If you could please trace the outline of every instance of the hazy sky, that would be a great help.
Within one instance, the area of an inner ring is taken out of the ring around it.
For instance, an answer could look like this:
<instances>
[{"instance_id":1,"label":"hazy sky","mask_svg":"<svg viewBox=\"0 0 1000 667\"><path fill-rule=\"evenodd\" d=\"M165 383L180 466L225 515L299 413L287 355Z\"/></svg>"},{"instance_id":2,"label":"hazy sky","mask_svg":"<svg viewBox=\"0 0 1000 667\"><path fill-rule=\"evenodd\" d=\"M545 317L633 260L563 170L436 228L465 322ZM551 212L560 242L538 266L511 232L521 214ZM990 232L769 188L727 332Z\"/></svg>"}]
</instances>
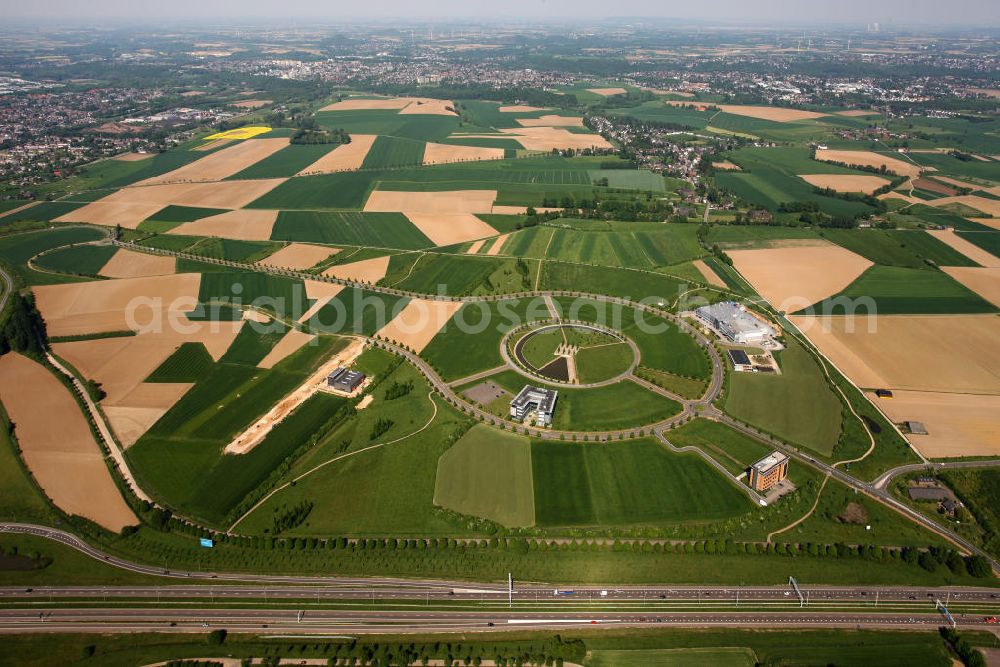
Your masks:
<instances>
[{"instance_id":1,"label":"hazy sky","mask_svg":"<svg viewBox=\"0 0 1000 667\"><path fill-rule=\"evenodd\" d=\"M490 18L591 18L617 16L705 19L728 22L835 22L839 24L862 24L876 21L900 24L957 24L983 27L1000 25L1000 2L993 0L715 0L708 1L676 0L471 0L367 0L363 2L335 0L88 0L0 0L0 14L8 18L44 18L48 19L117 18L133 20L173 18L255 19L273 17L285 20L310 18L337 21L363 20L369 18L393 19Z\"/></svg>"}]
</instances>

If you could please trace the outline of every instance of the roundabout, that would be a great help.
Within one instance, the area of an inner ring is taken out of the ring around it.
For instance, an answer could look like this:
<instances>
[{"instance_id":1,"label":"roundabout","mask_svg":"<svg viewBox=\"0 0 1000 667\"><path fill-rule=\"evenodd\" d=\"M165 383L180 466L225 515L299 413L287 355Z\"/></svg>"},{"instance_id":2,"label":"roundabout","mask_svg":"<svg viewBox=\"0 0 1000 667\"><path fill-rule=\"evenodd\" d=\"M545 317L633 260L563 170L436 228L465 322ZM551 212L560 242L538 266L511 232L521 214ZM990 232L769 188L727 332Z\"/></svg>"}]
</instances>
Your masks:
<instances>
[{"instance_id":1,"label":"roundabout","mask_svg":"<svg viewBox=\"0 0 1000 667\"><path fill-rule=\"evenodd\" d=\"M546 323L533 323L509 332L501 342L501 353L510 368L533 380L561 385L571 388L593 388L617 383L632 374L640 360L639 348L631 339L616 330L590 323L578 322L553 321Z\"/></svg>"}]
</instances>

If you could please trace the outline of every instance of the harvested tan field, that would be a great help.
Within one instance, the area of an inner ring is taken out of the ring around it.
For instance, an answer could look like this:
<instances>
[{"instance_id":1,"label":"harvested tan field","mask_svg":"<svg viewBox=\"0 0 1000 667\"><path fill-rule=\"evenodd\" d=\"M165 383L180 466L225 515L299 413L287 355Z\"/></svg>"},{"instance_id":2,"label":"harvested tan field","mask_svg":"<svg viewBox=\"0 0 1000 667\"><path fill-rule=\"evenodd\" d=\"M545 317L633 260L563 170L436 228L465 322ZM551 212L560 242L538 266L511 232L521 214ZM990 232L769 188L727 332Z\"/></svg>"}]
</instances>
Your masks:
<instances>
[{"instance_id":1,"label":"harvested tan field","mask_svg":"<svg viewBox=\"0 0 1000 667\"><path fill-rule=\"evenodd\" d=\"M794 312L818 302L841 291L873 264L867 259L837 245L821 241L808 246L727 251L737 269L749 283L779 311Z\"/></svg>"},{"instance_id":2,"label":"harvested tan field","mask_svg":"<svg viewBox=\"0 0 1000 667\"><path fill-rule=\"evenodd\" d=\"M243 310L240 318L245 321L250 321L263 324L266 324L272 321L271 316L263 312L248 307L247 309Z\"/></svg>"},{"instance_id":3,"label":"harvested tan field","mask_svg":"<svg viewBox=\"0 0 1000 667\"><path fill-rule=\"evenodd\" d=\"M507 233L499 236L495 239L493 243L487 251L486 254L490 256L495 256L499 254L508 239L511 235L511 233Z\"/></svg>"},{"instance_id":4,"label":"harvested tan field","mask_svg":"<svg viewBox=\"0 0 1000 667\"><path fill-rule=\"evenodd\" d=\"M304 283L306 295L313 303L303 314L297 321L300 323L306 322L316 314L319 310L344 289L344 286L333 283L306 279Z\"/></svg>"},{"instance_id":5,"label":"harvested tan field","mask_svg":"<svg viewBox=\"0 0 1000 667\"><path fill-rule=\"evenodd\" d=\"M941 207L950 204L960 204L994 217L1000 217L1000 200L996 200L976 195L959 195L961 196L945 197L928 201L924 203L937 207Z\"/></svg>"},{"instance_id":6,"label":"harvested tan field","mask_svg":"<svg viewBox=\"0 0 1000 667\"><path fill-rule=\"evenodd\" d=\"M490 213L497 194L497 190L471 190L428 192L418 192L375 190L370 194L363 211L386 212L415 212L431 214L481 213Z\"/></svg>"},{"instance_id":7,"label":"harvested tan field","mask_svg":"<svg viewBox=\"0 0 1000 667\"><path fill-rule=\"evenodd\" d=\"M1000 90L996 89L970 88L969 91L977 94L984 95L998 99L1000 99Z\"/></svg>"},{"instance_id":8,"label":"harvested tan field","mask_svg":"<svg viewBox=\"0 0 1000 667\"><path fill-rule=\"evenodd\" d=\"M628 91L624 88L616 87L608 87L606 88L588 88L587 91L603 96L611 96L625 93Z\"/></svg>"},{"instance_id":9,"label":"harvested tan field","mask_svg":"<svg viewBox=\"0 0 1000 667\"><path fill-rule=\"evenodd\" d=\"M136 186L216 181L220 181L241 171L266 158L289 145L289 137L264 139L248 139L229 147L225 148L164 174L138 182Z\"/></svg>"},{"instance_id":10,"label":"harvested tan field","mask_svg":"<svg viewBox=\"0 0 1000 667\"><path fill-rule=\"evenodd\" d=\"M153 255L120 248L99 271L98 275L110 278L133 278L163 275L175 274L176 262L175 257Z\"/></svg>"},{"instance_id":11,"label":"harvested tan field","mask_svg":"<svg viewBox=\"0 0 1000 667\"><path fill-rule=\"evenodd\" d=\"M889 184L890 180L882 177L871 175L829 174L807 174L798 176L814 187L823 188L829 188L837 192L859 192L865 194L871 194L879 188Z\"/></svg>"},{"instance_id":12,"label":"harvested tan field","mask_svg":"<svg viewBox=\"0 0 1000 667\"><path fill-rule=\"evenodd\" d=\"M139 385L121 404L113 405L102 404L102 408L120 444L126 448L131 447L194 385L183 383L150 383ZM151 403L147 407L144 403Z\"/></svg>"},{"instance_id":13,"label":"harvested tan field","mask_svg":"<svg viewBox=\"0 0 1000 667\"><path fill-rule=\"evenodd\" d=\"M423 161L425 165L484 160L499 160L504 158L505 151L501 148L482 147L442 144L428 142L425 146Z\"/></svg>"},{"instance_id":14,"label":"harvested tan field","mask_svg":"<svg viewBox=\"0 0 1000 667\"><path fill-rule=\"evenodd\" d=\"M498 110L501 112L509 112L513 113L522 112L534 112L546 110L548 109L526 105L506 105L504 106L500 106Z\"/></svg>"},{"instance_id":15,"label":"harvested tan field","mask_svg":"<svg viewBox=\"0 0 1000 667\"><path fill-rule=\"evenodd\" d=\"M316 338L314 335L305 333L298 329L290 329L262 360L258 363L258 367L266 369L270 369L285 358Z\"/></svg>"},{"instance_id":16,"label":"harvested tan field","mask_svg":"<svg viewBox=\"0 0 1000 667\"><path fill-rule=\"evenodd\" d=\"M498 231L472 213L455 213L451 214L416 212L406 211L405 215L415 226L437 246L446 246L496 235Z\"/></svg>"},{"instance_id":17,"label":"harvested tan field","mask_svg":"<svg viewBox=\"0 0 1000 667\"><path fill-rule=\"evenodd\" d=\"M66 514L83 516L114 532L139 522L120 494L105 463L103 451L94 439L87 421L69 390L42 365L16 353L9 353L0 357L0 398L11 420L16 426L15 432L24 462L46 495Z\"/></svg>"},{"instance_id":18,"label":"harvested tan field","mask_svg":"<svg viewBox=\"0 0 1000 667\"><path fill-rule=\"evenodd\" d=\"M912 420L922 422L928 430L928 435L910 435L906 438L927 458L937 458L976 456L1000 456L1000 396L896 390L892 400L873 399L892 421L899 423Z\"/></svg>"},{"instance_id":19,"label":"harvested tan field","mask_svg":"<svg viewBox=\"0 0 1000 667\"><path fill-rule=\"evenodd\" d=\"M372 99L350 99L331 104L320 109L320 111L344 111L367 110L385 110L402 109L410 104L411 100L404 98L376 98Z\"/></svg>"},{"instance_id":20,"label":"harvested tan field","mask_svg":"<svg viewBox=\"0 0 1000 667\"><path fill-rule=\"evenodd\" d=\"M242 209L230 211L179 225L166 233L170 234L202 236L214 236L240 240L269 240L279 212L275 210L253 209Z\"/></svg>"},{"instance_id":21,"label":"harvested tan field","mask_svg":"<svg viewBox=\"0 0 1000 667\"><path fill-rule=\"evenodd\" d=\"M734 105L721 104L717 106L727 113L776 122L792 122L815 119L830 115L823 113L785 108L762 106Z\"/></svg>"},{"instance_id":22,"label":"harvested tan field","mask_svg":"<svg viewBox=\"0 0 1000 667\"><path fill-rule=\"evenodd\" d=\"M452 317L463 304L458 302L418 299L412 299L404 307L399 314L379 330L378 335L394 341L419 353Z\"/></svg>"},{"instance_id":23,"label":"harvested tan field","mask_svg":"<svg viewBox=\"0 0 1000 667\"><path fill-rule=\"evenodd\" d=\"M917 165L892 157L869 151L835 150L816 150L815 155L816 160L838 163L879 168L884 165L886 169L899 175L911 178L918 178L922 169Z\"/></svg>"},{"instance_id":24,"label":"harvested tan field","mask_svg":"<svg viewBox=\"0 0 1000 667\"><path fill-rule=\"evenodd\" d=\"M726 161L717 162L713 162L712 166L717 169L729 171L740 171L741 169L738 165L730 161L726 160Z\"/></svg>"},{"instance_id":25,"label":"harvested tan field","mask_svg":"<svg viewBox=\"0 0 1000 667\"><path fill-rule=\"evenodd\" d=\"M327 259L331 256L340 252L339 248L301 243L291 243L257 263L299 270L309 268Z\"/></svg>"},{"instance_id":26,"label":"harvested tan field","mask_svg":"<svg viewBox=\"0 0 1000 667\"><path fill-rule=\"evenodd\" d=\"M984 267L989 267L993 268L1000 267L1000 259L987 251L957 235L953 230L927 230L927 233L956 250L975 262Z\"/></svg>"},{"instance_id":27,"label":"harvested tan field","mask_svg":"<svg viewBox=\"0 0 1000 667\"><path fill-rule=\"evenodd\" d=\"M239 209L262 196L285 181L285 178L271 179L235 180L212 183L185 183L147 186L130 186L105 197L95 203L125 202L136 204L158 204L162 206L173 205L227 209Z\"/></svg>"},{"instance_id":28,"label":"harvested tan field","mask_svg":"<svg viewBox=\"0 0 1000 667\"><path fill-rule=\"evenodd\" d=\"M350 143L338 146L301 171L299 175L330 173L342 171L350 171L359 169L363 163L371 147L376 139L377 135L352 134Z\"/></svg>"},{"instance_id":29,"label":"harvested tan field","mask_svg":"<svg viewBox=\"0 0 1000 667\"><path fill-rule=\"evenodd\" d=\"M242 454L251 450L264 439L273 428L324 385L330 372L341 366L347 367L360 355L364 348L363 341L355 340L325 363L304 383L274 406L271 410L225 447L224 452L228 454Z\"/></svg>"},{"instance_id":30,"label":"harvested tan field","mask_svg":"<svg viewBox=\"0 0 1000 667\"><path fill-rule=\"evenodd\" d=\"M833 112L837 115L848 117L859 117L876 115L880 115L880 112L869 110L862 110L859 109L855 110L850 110Z\"/></svg>"},{"instance_id":31,"label":"harvested tan field","mask_svg":"<svg viewBox=\"0 0 1000 667\"><path fill-rule=\"evenodd\" d=\"M471 244L471 246L467 249L466 254L477 254L484 244L486 240L477 240Z\"/></svg>"},{"instance_id":32,"label":"harvested tan field","mask_svg":"<svg viewBox=\"0 0 1000 667\"><path fill-rule=\"evenodd\" d=\"M197 302L201 274L186 273L164 276L120 279L38 286L33 288L38 309L45 319L49 336L67 336L134 329L147 330L158 326L157 320L163 317L163 328L168 327L165 315L178 317L191 310ZM134 322L129 322L127 309L130 303L135 305Z\"/></svg>"},{"instance_id":33,"label":"harvested tan field","mask_svg":"<svg viewBox=\"0 0 1000 667\"><path fill-rule=\"evenodd\" d=\"M87 204L82 207L54 219L55 222L78 222L109 226L121 225L123 228L134 229L142 222L163 208L160 203L140 203L125 201L109 201L105 198L96 202Z\"/></svg>"},{"instance_id":34,"label":"harvested tan field","mask_svg":"<svg viewBox=\"0 0 1000 667\"><path fill-rule=\"evenodd\" d=\"M443 115L450 116L455 116L459 115L453 109L453 102L446 100L442 100L422 98L410 98L412 103L401 109L399 113L404 115L409 114Z\"/></svg>"},{"instance_id":35,"label":"harvested tan field","mask_svg":"<svg viewBox=\"0 0 1000 667\"><path fill-rule=\"evenodd\" d=\"M685 98L690 98L695 96L692 93L667 89L663 89L641 86L640 90L651 92L660 95L672 95Z\"/></svg>"},{"instance_id":36,"label":"harvested tan field","mask_svg":"<svg viewBox=\"0 0 1000 667\"><path fill-rule=\"evenodd\" d=\"M727 284L702 260L694 260L693 263L696 268L710 285L725 288Z\"/></svg>"},{"instance_id":37,"label":"harvested tan field","mask_svg":"<svg viewBox=\"0 0 1000 667\"><path fill-rule=\"evenodd\" d=\"M249 100L245 100L238 102L232 103L231 106L244 109L256 109L261 108L270 104L274 101L271 100L261 99L253 99Z\"/></svg>"},{"instance_id":38,"label":"harvested tan field","mask_svg":"<svg viewBox=\"0 0 1000 667\"><path fill-rule=\"evenodd\" d=\"M881 316L873 319L876 331L869 331L869 318L832 317L792 316L791 321L804 331L811 341L860 387L960 393L1000 394L1000 377L995 370L1000 367L1000 338L996 334L1000 317L993 315L971 316Z\"/></svg>"},{"instance_id":39,"label":"harvested tan field","mask_svg":"<svg viewBox=\"0 0 1000 667\"><path fill-rule=\"evenodd\" d=\"M388 269L389 263L389 255L340 265L333 266L324 271L322 275L361 282L376 283L384 277Z\"/></svg>"},{"instance_id":40,"label":"harvested tan field","mask_svg":"<svg viewBox=\"0 0 1000 667\"><path fill-rule=\"evenodd\" d=\"M502 128L501 132L509 135L520 143L526 150L534 150L549 151L553 149L562 149L611 148L611 144L603 137L597 134L582 134L570 132L562 128L550 127L526 127L522 128Z\"/></svg>"},{"instance_id":41,"label":"harvested tan field","mask_svg":"<svg viewBox=\"0 0 1000 667\"><path fill-rule=\"evenodd\" d=\"M144 160L152 157L152 153L136 153L125 153L120 155L114 156L114 160L122 161L131 162Z\"/></svg>"},{"instance_id":42,"label":"harvested tan field","mask_svg":"<svg viewBox=\"0 0 1000 667\"><path fill-rule=\"evenodd\" d=\"M519 118L516 122L525 127L584 127L583 118L575 116L563 116L550 114L541 116L536 118Z\"/></svg>"},{"instance_id":43,"label":"harvested tan field","mask_svg":"<svg viewBox=\"0 0 1000 667\"><path fill-rule=\"evenodd\" d=\"M198 146L191 148L192 151L205 152L214 150L230 143L233 141L232 139L220 138L203 143Z\"/></svg>"},{"instance_id":44,"label":"harvested tan field","mask_svg":"<svg viewBox=\"0 0 1000 667\"><path fill-rule=\"evenodd\" d=\"M979 224L984 225L993 229L1000 230L1000 218L967 218L970 220Z\"/></svg>"},{"instance_id":45,"label":"harvested tan field","mask_svg":"<svg viewBox=\"0 0 1000 667\"><path fill-rule=\"evenodd\" d=\"M987 268L969 267L942 267L943 271L996 306L1000 307L1000 268L994 267Z\"/></svg>"}]
</instances>

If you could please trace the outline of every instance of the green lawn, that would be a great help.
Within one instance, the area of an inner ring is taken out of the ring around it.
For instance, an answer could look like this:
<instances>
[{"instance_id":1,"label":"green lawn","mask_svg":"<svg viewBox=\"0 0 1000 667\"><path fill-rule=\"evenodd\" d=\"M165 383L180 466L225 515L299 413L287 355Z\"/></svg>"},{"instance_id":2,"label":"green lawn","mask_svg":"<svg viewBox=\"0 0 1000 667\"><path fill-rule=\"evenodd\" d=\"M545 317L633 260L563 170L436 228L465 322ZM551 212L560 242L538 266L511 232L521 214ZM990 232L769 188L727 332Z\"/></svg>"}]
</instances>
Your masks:
<instances>
[{"instance_id":1,"label":"green lawn","mask_svg":"<svg viewBox=\"0 0 1000 667\"><path fill-rule=\"evenodd\" d=\"M521 347L521 352L525 359L533 368L540 369L553 359L556 348L565 341L561 330L557 328L534 333L528 336Z\"/></svg>"},{"instance_id":2,"label":"green lawn","mask_svg":"<svg viewBox=\"0 0 1000 667\"><path fill-rule=\"evenodd\" d=\"M748 467L771 452L771 449L759 442L721 423L705 419L697 419L669 431L665 434L672 444L678 447L689 446L699 447L734 475L738 475L746 471Z\"/></svg>"},{"instance_id":3,"label":"green lawn","mask_svg":"<svg viewBox=\"0 0 1000 667\"><path fill-rule=\"evenodd\" d=\"M798 445L802 445L829 457L837 443L841 429L841 403L826 383L822 371L812 357L800 344L789 338L787 349L778 354L782 374L746 373L732 372L729 377L729 388L724 409L733 416Z\"/></svg>"},{"instance_id":4,"label":"green lawn","mask_svg":"<svg viewBox=\"0 0 1000 667\"><path fill-rule=\"evenodd\" d=\"M528 438L501 431L479 424L471 429L439 458L435 485L434 504L468 515L484 517L508 527L524 527L533 525L535 517L531 446Z\"/></svg>"},{"instance_id":5,"label":"green lawn","mask_svg":"<svg viewBox=\"0 0 1000 667\"><path fill-rule=\"evenodd\" d=\"M566 526L661 525L667 523L703 521L737 516L750 509L749 500L696 455L674 455L654 440L635 440L600 445L542 441L532 443L532 464L537 524L541 526Z\"/></svg>"},{"instance_id":6,"label":"green lawn","mask_svg":"<svg viewBox=\"0 0 1000 667\"><path fill-rule=\"evenodd\" d=\"M757 664L755 655L751 649L744 647L725 648L642 649L634 650L599 650L591 652L584 664L587 667L714 667L722 665L729 667L753 667Z\"/></svg>"},{"instance_id":7,"label":"green lawn","mask_svg":"<svg viewBox=\"0 0 1000 667\"><path fill-rule=\"evenodd\" d=\"M596 347L581 348L575 357L578 376L580 383L596 382L617 376L628 370L634 360L634 356L630 347L625 343L612 343Z\"/></svg>"}]
</instances>

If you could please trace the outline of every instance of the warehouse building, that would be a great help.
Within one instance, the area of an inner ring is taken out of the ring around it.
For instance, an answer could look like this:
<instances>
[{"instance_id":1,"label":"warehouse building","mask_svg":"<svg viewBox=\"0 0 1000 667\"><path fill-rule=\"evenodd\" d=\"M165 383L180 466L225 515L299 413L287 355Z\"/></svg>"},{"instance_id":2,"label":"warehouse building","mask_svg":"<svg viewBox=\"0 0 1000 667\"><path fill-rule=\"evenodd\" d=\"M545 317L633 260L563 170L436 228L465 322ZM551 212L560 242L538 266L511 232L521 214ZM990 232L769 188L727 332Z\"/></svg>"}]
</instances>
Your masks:
<instances>
[{"instance_id":1,"label":"warehouse building","mask_svg":"<svg viewBox=\"0 0 1000 667\"><path fill-rule=\"evenodd\" d=\"M787 472L789 457L781 452L775 451L753 464L749 469L749 485L756 491L763 492L787 478Z\"/></svg>"},{"instance_id":2,"label":"warehouse building","mask_svg":"<svg viewBox=\"0 0 1000 667\"><path fill-rule=\"evenodd\" d=\"M695 315L722 336L734 343L745 345L763 345L775 337L776 333L773 327L759 319L742 305L733 301L725 301L701 307L695 310Z\"/></svg>"},{"instance_id":3,"label":"warehouse building","mask_svg":"<svg viewBox=\"0 0 1000 667\"><path fill-rule=\"evenodd\" d=\"M362 373L346 369L347 368L339 367L327 376L327 386L332 389L346 393L353 393L364 381L366 376Z\"/></svg>"},{"instance_id":4,"label":"warehouse building","mask_svg":"<svg viewBox=\"0 0 1000 667\"><path fill-rule=\"evenodd\" d=\"M558 395L558 390L545 389L530 385L525 385L510 403L510 416L523 422L533 411L536 415L536 424L540 426L550 426Z\"/></svg>"}]
</instances>

